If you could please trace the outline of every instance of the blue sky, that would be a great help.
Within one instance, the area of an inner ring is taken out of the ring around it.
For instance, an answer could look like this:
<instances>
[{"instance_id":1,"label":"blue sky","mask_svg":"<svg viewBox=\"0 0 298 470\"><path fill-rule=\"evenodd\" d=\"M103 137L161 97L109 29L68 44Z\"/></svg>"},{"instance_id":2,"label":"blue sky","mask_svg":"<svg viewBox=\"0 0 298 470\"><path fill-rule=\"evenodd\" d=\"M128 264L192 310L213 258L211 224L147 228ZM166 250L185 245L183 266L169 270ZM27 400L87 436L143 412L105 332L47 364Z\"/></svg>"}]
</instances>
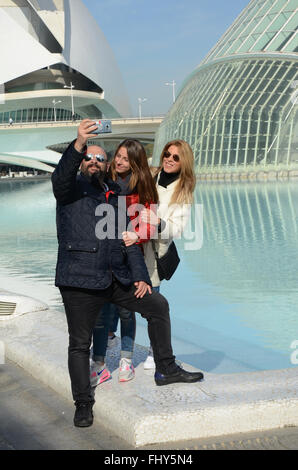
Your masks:
<instances>
[{"instance_id":1,"label":"blue sky","mask_svg":"<svg viewBox=\"0 0 298 470\"><path fill-rule=\"evenodd\" d=\"M249 0L181 0L83 0L92 15L96 20L113 50L124 81L134 116L138 114L138 98L148 98L142 105L142 115L146 116L161 115L166 114L172 103L172 88L164 83L176 80L176 90L199 63L249 2Z\"/></svg>"}]
</instances>

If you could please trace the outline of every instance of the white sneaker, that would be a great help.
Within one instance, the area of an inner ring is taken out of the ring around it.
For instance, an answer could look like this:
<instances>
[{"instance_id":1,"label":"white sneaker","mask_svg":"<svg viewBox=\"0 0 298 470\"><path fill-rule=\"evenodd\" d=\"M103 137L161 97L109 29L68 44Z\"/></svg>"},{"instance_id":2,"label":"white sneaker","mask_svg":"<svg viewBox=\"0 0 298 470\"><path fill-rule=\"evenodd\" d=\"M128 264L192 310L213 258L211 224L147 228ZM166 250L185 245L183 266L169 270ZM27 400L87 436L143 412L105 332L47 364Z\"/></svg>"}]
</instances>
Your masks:
<instances>
[{"instance_id":1,"label":"white sneaker","mask_svg":"<svg viewBox=\"0 0 298 470\"><path fill-rule=\"evenodd\" d=\"M144 369L146 370L155 369L155 364L153 356L149 355L148 355L144 363Z\"/></svg>"},{"instance_id":2,"label":"white sneaker","mask_svg":"<svg viewBox=\"0 0 298 470\"><path fill-rule=\"evenodd\" d=\"M133 368L132 360L126 358L122 358L120 361L119 366L119 382L125 382L133 379L135 375L134 366Z\"/></svg>"},{"instance_id":3,"label":"white sneaker","mask_svg":"<svg viewBox=\"0 0 298 470\"><path fill-rule=\"evenodd\" d=\"M97 363L92 360L90 364L90 381L91 387L95 387L109 379L111 375L105 364L101 365Z\"/></svg>"}]
</instances>

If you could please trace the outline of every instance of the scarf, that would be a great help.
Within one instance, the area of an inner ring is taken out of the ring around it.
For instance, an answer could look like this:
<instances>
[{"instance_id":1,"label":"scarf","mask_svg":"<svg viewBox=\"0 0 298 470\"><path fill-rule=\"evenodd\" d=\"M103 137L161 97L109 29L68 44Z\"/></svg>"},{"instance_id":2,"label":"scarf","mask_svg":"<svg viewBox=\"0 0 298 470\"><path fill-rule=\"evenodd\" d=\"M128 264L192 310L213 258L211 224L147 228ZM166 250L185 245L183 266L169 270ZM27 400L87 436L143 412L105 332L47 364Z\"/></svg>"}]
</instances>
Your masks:
<instances>
[{"instance_id":1,"label":"scarf","mask_svg":"<svg viewBox=\"0 0 298 470\"><path fill-rule=\"evenodd\" d=\"M135 189L131 190L129 187L130 180L131 176L131 172L124 178L122 178L122 177L118 175L116 181L115 181L121 189L120 194L121 195L128 195L137 191Z\"/></svg>"},{"instance_id":2,"label":"scarf","mask_svg":"<svg viewBox=\"0 0 298 470\"><path fill-rule=\"evenodd\" d=\"M176 173L167 173L162 169L160 173L160 175L158 183L161 186L165 188L172 183L177 180L180 176L180 171Z\"/></svg>"}]
</instances>

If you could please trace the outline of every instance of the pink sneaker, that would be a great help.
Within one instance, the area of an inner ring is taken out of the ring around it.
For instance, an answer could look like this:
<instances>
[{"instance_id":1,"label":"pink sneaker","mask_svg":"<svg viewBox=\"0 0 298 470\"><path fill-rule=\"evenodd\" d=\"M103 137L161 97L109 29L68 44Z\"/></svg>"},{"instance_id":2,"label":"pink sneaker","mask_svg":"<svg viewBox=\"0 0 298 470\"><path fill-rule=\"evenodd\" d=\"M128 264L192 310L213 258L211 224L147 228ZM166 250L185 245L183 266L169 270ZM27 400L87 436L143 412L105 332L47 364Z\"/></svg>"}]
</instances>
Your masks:
<instances>
[{"instance_id":1,"label":"pink sneaker","mask_svg":"<svg viewBox=\"0 0 298 470\"><path fill-rule=\"evenodd\" d=\"M93 361L91 362L90 371L90 379L91 387L95 387L100 384L106 381L110 378L111 378L111 375L109 371L105 366L105 364L101 366L97 363Z\"/></svg>"},{"instance_id":2,"label":"pink sneaker","mask_svg":"<svg viewBox=\"0 0 298 470\"><path fill-rule=\"evenodd\" d=\"M119 382L125 382L133 379L135 375L135 373L134 368L132 364L132 360L126 358L122 358L120 361L119 368Z\"/></svg>"}]
</instances>

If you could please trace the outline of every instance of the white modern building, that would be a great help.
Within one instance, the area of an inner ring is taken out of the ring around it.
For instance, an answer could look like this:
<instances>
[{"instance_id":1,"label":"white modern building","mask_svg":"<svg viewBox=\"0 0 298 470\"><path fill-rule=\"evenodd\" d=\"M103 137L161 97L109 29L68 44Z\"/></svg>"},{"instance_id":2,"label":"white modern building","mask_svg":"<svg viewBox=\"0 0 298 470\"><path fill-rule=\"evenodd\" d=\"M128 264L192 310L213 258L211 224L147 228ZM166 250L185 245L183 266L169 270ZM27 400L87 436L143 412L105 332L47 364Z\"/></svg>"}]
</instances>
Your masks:
<instances>
[{"instance_id":1,"label":"white modern building","mask_svg":"<svg viewBox=\"0 0 298 470\"><path fill-rule=\"evenodd\" d=\"M111 49L98 25L81 0L0 0L0 41L1 45L0 58L0 124L27 124L46 121L61 122L86 118L115 118L131 115L130 107L120 72ZM43 163L57 163L57 155L47 147L74 139L76 126L54 127L45 131L32 130L15 134L12 129L0 130L0 162L10 162L25 166L32 166L34 161L41 161L35 168L46 169Z\"/></svg>"}]
</instances>

